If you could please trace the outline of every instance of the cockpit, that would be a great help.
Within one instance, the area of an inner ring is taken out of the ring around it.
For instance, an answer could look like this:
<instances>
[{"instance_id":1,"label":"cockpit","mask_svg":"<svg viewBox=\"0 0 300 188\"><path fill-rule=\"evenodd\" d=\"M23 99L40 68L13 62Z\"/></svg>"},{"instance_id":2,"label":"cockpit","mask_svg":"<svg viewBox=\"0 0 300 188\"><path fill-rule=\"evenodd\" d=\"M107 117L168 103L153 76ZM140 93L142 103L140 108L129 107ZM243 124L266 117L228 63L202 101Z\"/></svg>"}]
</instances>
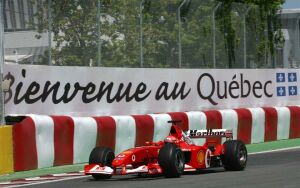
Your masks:
<instances>
[{"instance_id":1,"label":"cockpit","mask_svg":"<svg viewBox=\"0 0 300 188\"><path fill-rule=\"evenodd\" d=\"M186 143L190 145L193 144L194 144L191 138L188 137L179 127L175 126L171 126L170 134L169 135L174 137L178 139L178 140L182 140L186 142Z\"/></svg>"}]
</instances>

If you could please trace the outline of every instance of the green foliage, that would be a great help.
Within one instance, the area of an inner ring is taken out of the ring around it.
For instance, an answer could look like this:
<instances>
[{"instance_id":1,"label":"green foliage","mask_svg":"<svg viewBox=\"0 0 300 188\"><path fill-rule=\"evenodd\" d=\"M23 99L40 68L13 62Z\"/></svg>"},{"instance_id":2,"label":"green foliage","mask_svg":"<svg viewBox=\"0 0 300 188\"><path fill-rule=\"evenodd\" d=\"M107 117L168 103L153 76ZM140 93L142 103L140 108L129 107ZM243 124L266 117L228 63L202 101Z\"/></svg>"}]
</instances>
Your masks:
<instances>
[{"instance_id":1,"label":"green foliage","mask_svg":"<svg viewBox=\"0 0 300 188\"><path fill-rule=\"evenodd\" d=\"M241 15L246 15L247 33L251 34L254 37L247 40L248 49L256 49L255 53L249 54L248 53L247 60L251 60L255 61L259 68L267 65L268 63L268 57L271 57L272 64L274 60L275 50L275 46L280 46L284 42L283 39L279 21L277 17L277 12L281 7L285 0L274 0L270 1L264 0L218 0L223 4L219 10L217 19L222 22L220 30L227 36L224 36L225 42L225 48L227 52L228 62L228 67L234 67L235 62L237 53L237 41L242 41L237 34L237 30L241 29L241 27L233 27L234 20L232 14L232 6L237 3L243 3L248 6L244 7L240 6L241 9L236 11ZM248 15L246 12L249 6Z\"/></svg>"},{"instance_id":2,"label":"green foliage","mask_svg":"<svg viewBox=\"0 0 300 188\"><path fill-rule=\"evenodd\" d=\"M140 15L140 6L141 0L132 0L128 1L120 0L52 0L50 5L52 18L51 26L54 44L51 51L53 61L58 65L74 65L81 66L96 65L100 61L102 66L133 67L140 67L140 44L143 44L144 67L178 67L179 39L179 30L181 30L182 52L182 59L183 67L202 68L212 67L212 13L217 3L222 3L215 13L216 31L216 57L218 67L224 68L241 67L243 43L243 16L245 16L247 28L247 48L251 49L247 55L247 61L254 60L261 68L266 62L265 53L269 52L270 56L274 56L275 47L283 42L279 24L276 14L284 0L275 0L271 1L261 0L187 0L180 10L181 26L178 20L178 7L184 1L180 0L157 1L153 0L145 0L142 6L142 15ZM49 20L47 16L49 5L46 1L42 5L40 0L32 0L39 4L39 10L36 16L39 23L37 29L39 33L46 32L49 28ZM41 61L47 61L48 51L41 57ZM143 40L140 42L140 32L143 32ZM139 25L141 20L143 23L142 31ZM247 7L252 7L246 15ZM98 2L100 2L100 9L98 9Z\"/></svg>"},{"instance_id":3,"label":"green foliage","mask_svg":"<svg viewBox=\"0 0 300 188\"><path fill-rule=\"evenodd\" d=\"M274 0L270 1L262 0L245 0L245 2L251 5L255 5L259 6L259 17L258 17L260 21L258 25L256 33L260 34L260 42L257 46L257 53L261 58L265 52L265 48L268 48L267 54L265 55L269 56L268 52L269 52L272 59L272 65L274 62L274 58L276 47L277 46L281 46L284 42L283 36L281 30L280 31L281 27L277 14L278 10L280 9L285 0ZM261 67L265 62L260 62ZM256 18L250 17L251 19L255 19Z\"/></svg>"},{"instance_id":4,"label":"green foliage","mask_svg":"<svg viewBox=\"0 0 300 188\"><path fill-rule=\"evenodd\" d=\"M90 59L94 60L97 48L96 14L97 9L95 9L96 5L96 1L90 0L79 0L75 1L71 0L52 0L51 5L51 9L52 21L51 30L53 34L53 41L56 43L52 50L52 55L53 59L57 65L89 65ZM42 6L38 11L37 17L40 23L37 28L39 32L46 32L49 28L49 21L48 16L44 16L49 13L47 1ZM36 0L37 4L40 1Z\"/></svg>"}]
</instances>

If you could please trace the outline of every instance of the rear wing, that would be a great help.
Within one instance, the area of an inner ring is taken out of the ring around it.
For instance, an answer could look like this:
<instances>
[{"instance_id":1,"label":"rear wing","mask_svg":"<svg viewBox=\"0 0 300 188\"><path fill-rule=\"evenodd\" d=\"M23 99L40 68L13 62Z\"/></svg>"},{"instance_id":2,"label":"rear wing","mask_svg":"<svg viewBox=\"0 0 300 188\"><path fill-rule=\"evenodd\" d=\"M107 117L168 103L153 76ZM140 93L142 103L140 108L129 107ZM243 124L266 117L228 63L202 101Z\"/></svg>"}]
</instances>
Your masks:
<instances>
[{"instance_id":1,"label":"rear wing","mask_svg":"<svg viewBox=\"0 0 300 188\"><path fill-rule=\"evenodd\" d=\"M233 139L233 134L232 130L222 129L207 129L205 130L190 130L186 131L186 135L191 138L203 138L220 137L224 137L228 139Z\"/></svg>"}]
</instances>

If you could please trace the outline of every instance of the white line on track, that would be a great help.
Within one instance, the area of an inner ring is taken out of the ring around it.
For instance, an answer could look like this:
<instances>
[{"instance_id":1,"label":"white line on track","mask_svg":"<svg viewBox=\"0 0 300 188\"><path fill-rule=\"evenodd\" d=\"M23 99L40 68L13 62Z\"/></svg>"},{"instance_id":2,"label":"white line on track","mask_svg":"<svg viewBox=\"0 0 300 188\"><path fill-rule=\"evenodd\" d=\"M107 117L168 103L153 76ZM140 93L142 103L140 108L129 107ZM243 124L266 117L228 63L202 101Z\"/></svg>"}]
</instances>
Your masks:
<instances>
[{"instance_id":1,"label":"white line on track","mask_svg":"<svg viewBox=\"0 0 300 188\"><path fill-rule=\"evenodd\" d=\"M271 150L258 152L249 153L248 155L253 155L260 154L271 153L283 151L291 150L296 149L300 149L300 146L296 146L294 147L284 148Z\"/></svg>"},{"instance_id":2,"label":"white line on track","mask_svg":"<svg viewBox=\"0 0 300 188\"><path fill-rule=\"evenodd\" d=\"M53 180L41 182L30 183L21 185L16 185L8 186L8 188L22 187L36 185L50 183L58 182L63 181L75 179L78 179L87 177L89 176L82 176L78 177L73 177L61 179L55 180Z\"/></svg>"},{"instance_id":3,"label":"white line on track","mask_svg":"<svg viewBox=\"0 0 300 188\"><path fill-rule=\"evenodd\" d=\"M64 177L65 176L67 177L70 176L68 177L73 176L82 176L82 174L74 173L62 173L58 174L52 174L53 177Z\"/></svg>"},{"instance_id":4,"label":"white line on track","mask_svg":"<svg viewBox=\"0 0 300 188\"><path fill-rule=\"evenodd\" d=\"M9 188L22 187L35 185L51 183L63 181L75 179L85 178L89 176L81 176L79 177L71 177L55 180L46 181L42 182L37 182L31 183L20 185L16 185L8 186ZM297 147L291 147L287 148L277 149L266 151L256 152L250 153L247 155L253 155L260 154L271 153L290 150L296 149L300 149L300 146L295 146Z\"/></svg>"}]
</instances>

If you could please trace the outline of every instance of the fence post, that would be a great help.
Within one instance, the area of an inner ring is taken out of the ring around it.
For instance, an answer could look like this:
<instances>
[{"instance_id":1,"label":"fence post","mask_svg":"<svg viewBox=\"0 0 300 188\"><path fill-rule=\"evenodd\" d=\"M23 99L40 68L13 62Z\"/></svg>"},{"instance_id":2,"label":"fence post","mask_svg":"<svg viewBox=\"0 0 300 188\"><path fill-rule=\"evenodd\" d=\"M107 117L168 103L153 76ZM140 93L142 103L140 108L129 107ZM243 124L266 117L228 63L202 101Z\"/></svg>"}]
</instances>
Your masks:
<instances>
[{"instance_id":1,"label":"fence post","mask_svg":"<svg viewBox=\"0 0 300 188\"><path fill-rule=\"evenodd\" d=\"M100 0L98 0L97 3L97 23L98 39L98 55L97 64L98 68L100 66L102 66L101 59L101 52L102 48L101 50L102 45L101 40L101 4Z\"/></svg>"},{"instance_id":2,"label":"fence post","mask_svg":"<svg viewBox=\"0 0 300 188\"><path fill-rule=\"evenodd\" d=\"M247 37L246 26L246 17L249 12L251 8L252 7L247 7L247 8L243 16L243 28L244 38L243 36L244 40L243 38L244 46L244 68L247 68L247 48L246 41Z\"/></svg>"},{"instance_id":3,"label":"fence post","mask_svg":"<svg viewBox=\"0 0 300 188\"><path fill-rule=\"evenodd\" d=\"M215 24L215 13L219 7L222 3L218 2L218 4L214 7L212 15L212 25L213 29L212 27L213 37L213 68L216 68L216 38L215 34L216 36L215 29L216 31Z\"/></svg>"},{"instance_id":4,"label":"fence post","mask_svg":"<svg viewBox=\"0 0 300 188\"><path fill-rule=\"evenodd\" d=\"M51 11L52 0L48 0L48 47L49 51L48 56L48 65L50 65L51 67L52 63L52 55L51 51L52 43L52 22L53 24L52 19L52 9Z\"/></svg>"},{"instance_id":5,"label":"fence post","mask_svg":"<svg viewBox=\"0 0 300 188\"><path fill-rule=\"evenodd\" d=\"M141 0L140 3L139 9L140 11L140 20L139 24L140 30L140 66L142 69L144 65L143 50L143 12L144 4L145 0Z\"/></svg>"},{"instance_id":6,"label":"fence post","mask_svg":"<svg viewBox=\"0 0 300 188\"><path fill-rule=\"evenodd\" d=\"M186 3L186 0L183 0L179 7L178 6L177 12L179 25L178 28L178 61L179 59L178 65L180 69L182 66L182 53L181 38L181 23L182 25L181 18L181 10L182 6Z\"/></svg>"},{"instance_id":7,"label":"fence post","mask_svg":"<svg viewBox=\"0 0 300 188\"><path fill-rule=\"evenodd\" d=\"M2 80L3 82L3 67L5 59L4 56L4 20L3 1L0 1L0 49L0 77L1 75L0 84L0 104L0 126L5 124L5 109L3 87Z\"/></svg>"}]
</instances>

